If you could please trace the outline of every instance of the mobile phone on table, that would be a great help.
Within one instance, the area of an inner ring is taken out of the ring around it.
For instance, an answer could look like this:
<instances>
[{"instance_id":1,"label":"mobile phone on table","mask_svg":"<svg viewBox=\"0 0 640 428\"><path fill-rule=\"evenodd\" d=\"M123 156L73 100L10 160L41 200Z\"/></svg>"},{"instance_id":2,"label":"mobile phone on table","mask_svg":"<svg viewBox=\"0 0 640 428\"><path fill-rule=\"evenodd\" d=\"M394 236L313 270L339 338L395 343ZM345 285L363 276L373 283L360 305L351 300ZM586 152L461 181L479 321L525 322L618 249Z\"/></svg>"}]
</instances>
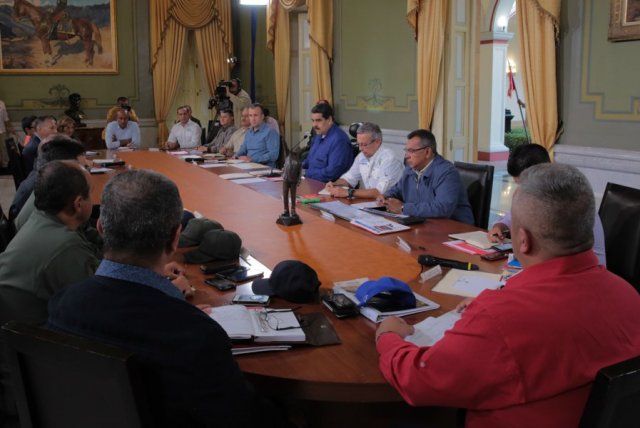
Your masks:
<instances>
[{"instance_id":1,"label":"mobile phone on table","mask_svg":"<svg viewBox=\"0 0 640 428\"><path fill-rule=\"evenodd\" d=\"M248 268L241 266L236 269L227 271L218 272L215 276L237 283L241 283L250 281L256 278L259 278L263 276L263 272L259 270L248 269Z\"/></svg>"},{"instance_id":2,"label":"mobile phone on table","mask_svg":"<svg viewBox=\"0 0 640 428\"><path fill-rule=\"evenodd\" d=\"M265 306L269 304L270 300L270 296L266 295L241 294L237 294L232 298L232 303L236 304L249 305L260 305Z\"/></svg>"},{"instance_id":3,"label":"mobile phone on table","mask_svg":"<svg viewBox=\"0 0 640 428\"><path fill-rule=\"evenodd\" d=\"M204 280L205 284L212 286L216 288L220 291L224 291L233 290L237 287L235 283L225 279L219 278L211 278L211 279Z\"/></svg>"},{"instance_id":4,"label":"mobile phone on table","mask_svg":"<svg viewBox=\"0 0 640 428\"><path fill-rule=\"evenodd\" d=\"M511 251L512 249L512 244L510 241L509 243L497 244L491 247L499 251L504 252Z\"/></svg>"},{"instance_id":5,"label":"mobile phone on table","mask_svg":"<svg viewBox=\"0 0 640 428\"><path fill-rule=\"evenodd\" d=\"M497 252L481 255L481 259L489 261L494 261L504 259L508 257L509 253L509 251L495 251Z\"/></svg>"}]
</instances>

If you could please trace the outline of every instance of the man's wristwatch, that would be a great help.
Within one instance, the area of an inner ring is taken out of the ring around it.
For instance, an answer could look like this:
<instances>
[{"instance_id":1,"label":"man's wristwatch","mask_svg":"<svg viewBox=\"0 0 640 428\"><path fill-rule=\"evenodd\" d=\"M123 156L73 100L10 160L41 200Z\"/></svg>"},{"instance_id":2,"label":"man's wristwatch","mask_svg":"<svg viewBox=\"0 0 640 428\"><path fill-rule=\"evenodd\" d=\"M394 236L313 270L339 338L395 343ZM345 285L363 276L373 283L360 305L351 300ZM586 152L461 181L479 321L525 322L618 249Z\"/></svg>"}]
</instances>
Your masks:
<instances>
[{"instance_id":1,"label":"man's wristwatch","mask_svg":"<svg viewBox=\"0 0 640 428\"><path fill-rule=\"evenodd\" d=\"M350 186L347 190L347 198L349 199L353 199L354 197L354 195L355 189L351 187Z\"/></svg>"}]
</instances>

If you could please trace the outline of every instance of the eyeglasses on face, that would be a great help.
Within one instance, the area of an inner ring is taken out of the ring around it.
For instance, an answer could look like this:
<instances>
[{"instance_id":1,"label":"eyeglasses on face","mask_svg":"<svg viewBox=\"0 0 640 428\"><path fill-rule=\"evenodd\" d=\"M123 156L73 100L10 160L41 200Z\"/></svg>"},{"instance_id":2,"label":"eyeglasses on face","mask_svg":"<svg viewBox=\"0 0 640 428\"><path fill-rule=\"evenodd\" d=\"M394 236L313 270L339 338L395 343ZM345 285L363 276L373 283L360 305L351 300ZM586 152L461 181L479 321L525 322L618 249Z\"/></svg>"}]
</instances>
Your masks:
<instances>
[{"instance_id":1,"label":"eyeglasses on face","mask_svg":"<svg viewBox=\"0 0 640 428\"><path fill-rule=\"evenodd\" d=\"M375 143L378 140L373 140L367 143L357 143L358 147L361 148L365 148Z\"/></svg>"},{"instance_id":2,"label":"eyeglasses on face","mask_svg":"<svg viewBox=\"0 0 640 428\"><path fill-rule=\"evenodd\" d=\"M424 146L426 147L416 148L406 148L402 150L406 153L413 154L421 150L427 149L428 147Z\"/></svg>"}]
</instances>

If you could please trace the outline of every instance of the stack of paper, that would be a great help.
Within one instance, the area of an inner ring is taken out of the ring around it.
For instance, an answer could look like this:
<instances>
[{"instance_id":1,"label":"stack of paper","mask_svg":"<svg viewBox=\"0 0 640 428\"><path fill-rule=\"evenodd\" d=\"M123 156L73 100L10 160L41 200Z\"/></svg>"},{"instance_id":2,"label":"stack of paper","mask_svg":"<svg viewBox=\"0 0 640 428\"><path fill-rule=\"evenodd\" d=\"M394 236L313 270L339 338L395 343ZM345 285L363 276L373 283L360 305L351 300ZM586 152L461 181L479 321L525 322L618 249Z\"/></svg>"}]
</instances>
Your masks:
<instances>
[{"instance_id":1,"label":"stack of paper","mask_svg":"<svg viewBox=\"0 0 640 428\"><path fill-rule=\"evenodd\" d=\"M427 346L432 346L443 337L446 331L451 329L460 318L461 314L454 310L437 317L429 317L413 326L415 330L413 335L405 337L405 340L422 347Z\"/></svg>"},{"instance_id":2,"label":"stack of paper","mask_svg":"<svg viewBox=\"0 0 640 428\"><path fill-rule=\"evenodd\" d=\"M486 232L482 231L476 231L472 232L454 234L450 234L449 237L456 240L461 240L476 247L483 249L488 249L497 244L488 240Z\"/></svg>"},{"instance_id":3,"label":"stack of paper","mask_svg":"<svg viewBox=\"0 0 640 428\"><path fill-rule=\"evenodd\" d=\"M261 309L249 309L241 305L228 305L213 308L210 315L227 333L231 340L243 340L252 339L256 342L304 342L306 337L295 314L292 310L277 310L265 308Z\"/></svg>"}]
</instances>

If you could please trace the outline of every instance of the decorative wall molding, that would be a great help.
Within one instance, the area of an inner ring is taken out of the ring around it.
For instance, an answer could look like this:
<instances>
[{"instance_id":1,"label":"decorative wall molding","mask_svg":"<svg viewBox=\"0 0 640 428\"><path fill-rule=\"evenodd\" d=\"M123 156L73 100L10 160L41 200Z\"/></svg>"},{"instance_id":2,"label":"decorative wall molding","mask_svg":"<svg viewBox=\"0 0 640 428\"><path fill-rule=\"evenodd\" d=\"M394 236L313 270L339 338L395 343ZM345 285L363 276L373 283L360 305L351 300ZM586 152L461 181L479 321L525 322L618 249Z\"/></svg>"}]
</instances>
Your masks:
<instances>
[{"instance_id":1,"label":"decorative wall molding","mask_svg":"<svg viewBox=\"0 0 640 428\"><path fill-rule=\"evenodd\" d=\"M607 182L612 182L640 189L640 152L616 149L577 146L562 144L557 144L554 148L556 162L572 165L581 170L587 177L592 186L597 199L600 200L605 189Z\"/></svg>"}]
</instances>

